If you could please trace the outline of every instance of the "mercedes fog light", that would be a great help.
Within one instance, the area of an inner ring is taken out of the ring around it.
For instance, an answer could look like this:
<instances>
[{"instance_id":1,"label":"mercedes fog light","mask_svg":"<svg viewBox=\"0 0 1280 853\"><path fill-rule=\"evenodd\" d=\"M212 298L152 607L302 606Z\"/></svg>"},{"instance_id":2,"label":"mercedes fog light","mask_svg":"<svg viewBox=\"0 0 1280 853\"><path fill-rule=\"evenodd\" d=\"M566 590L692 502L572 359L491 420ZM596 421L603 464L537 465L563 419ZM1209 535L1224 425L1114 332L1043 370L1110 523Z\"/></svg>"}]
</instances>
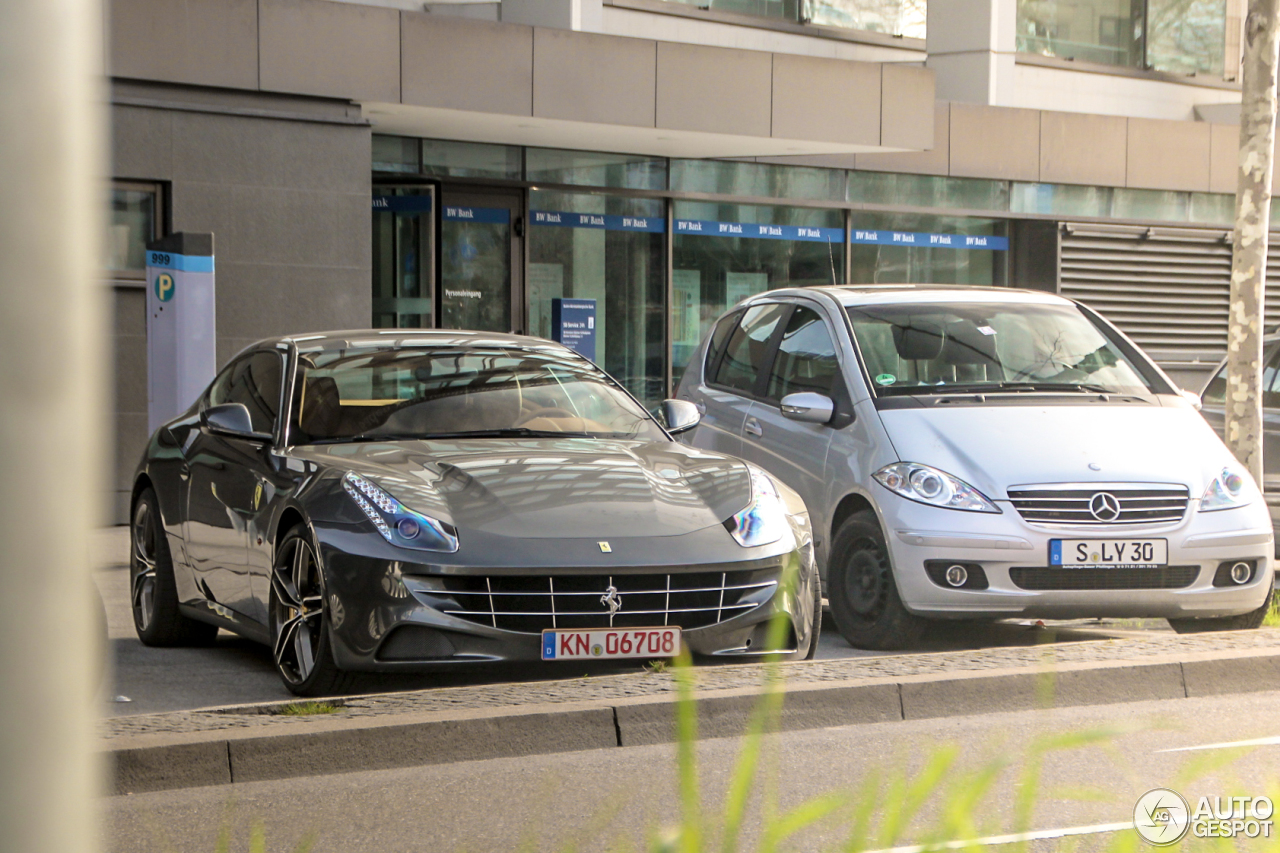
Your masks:
<instances>
[{"instance_id":1,"label":"mercedes fog light","mask_svg":"<svg viewBox=\"0 0 1280 853\"><path fill-rule=\"evenodd\" d=\"M1238 562L1230 567L1230 576L1232 581L1238 585L1242 585L1246 583L1250 580L1252 573L1252 566L1245 562Z\"/></svg>"},{"instance_id":2,"label":"mercedes fog light","mask_svg":"<svg viewBox=\"0 0 1280 853\"><path fill-rule=\"evenodd\" d=\"M945 579L948 584L953 587L961 587L968 581L968 572L962 565L952 565L945 571Z\"/></svg>"}]
</instances>

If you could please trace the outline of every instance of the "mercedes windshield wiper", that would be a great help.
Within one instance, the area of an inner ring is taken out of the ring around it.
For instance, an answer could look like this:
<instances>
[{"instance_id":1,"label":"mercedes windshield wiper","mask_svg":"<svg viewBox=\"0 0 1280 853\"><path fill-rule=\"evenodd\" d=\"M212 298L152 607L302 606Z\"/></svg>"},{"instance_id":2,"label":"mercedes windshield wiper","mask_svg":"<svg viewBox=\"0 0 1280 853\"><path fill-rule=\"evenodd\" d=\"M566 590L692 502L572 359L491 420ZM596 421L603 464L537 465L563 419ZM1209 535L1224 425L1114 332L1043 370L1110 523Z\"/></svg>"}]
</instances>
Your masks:
<instances>
[{"instance_id":1,"label":"mercedes windshield wiper","mask_svg":"<svg viewBox=\"0 0 1280 853\"><path fill-rule=\"evenodd\" d=\"M1131 397L1132 393L1093 384L1046 382L993 382L991 383L953 383L937 385L902 386L880 389L882 394L901 395L987 394L992 393L1047 392L1065 392L1108 394Z\"/></svg>"}]
</instances>

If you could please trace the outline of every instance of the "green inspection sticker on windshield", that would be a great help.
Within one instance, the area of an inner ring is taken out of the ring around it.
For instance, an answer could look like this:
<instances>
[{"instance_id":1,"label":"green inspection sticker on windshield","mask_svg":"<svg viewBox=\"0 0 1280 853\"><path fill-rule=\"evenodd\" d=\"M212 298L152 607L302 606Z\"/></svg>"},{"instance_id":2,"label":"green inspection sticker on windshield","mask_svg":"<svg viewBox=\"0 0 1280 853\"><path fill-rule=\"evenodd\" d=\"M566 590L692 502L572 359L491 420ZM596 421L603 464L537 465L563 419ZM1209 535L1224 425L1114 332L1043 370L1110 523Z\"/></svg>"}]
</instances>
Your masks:
<instances>
[{"instance_id":1,"label":"green inspection sticker on windshield","mask_svg":"<svg viewBox=\"0 0 1280 853\"><path fill-rule=\"evenodd\" d=\"M894 384L896 382L896 378L893 374L883 373L876 376L875 380L879 385L883 385L885 386Z\"/></svg>"}]
</instances>

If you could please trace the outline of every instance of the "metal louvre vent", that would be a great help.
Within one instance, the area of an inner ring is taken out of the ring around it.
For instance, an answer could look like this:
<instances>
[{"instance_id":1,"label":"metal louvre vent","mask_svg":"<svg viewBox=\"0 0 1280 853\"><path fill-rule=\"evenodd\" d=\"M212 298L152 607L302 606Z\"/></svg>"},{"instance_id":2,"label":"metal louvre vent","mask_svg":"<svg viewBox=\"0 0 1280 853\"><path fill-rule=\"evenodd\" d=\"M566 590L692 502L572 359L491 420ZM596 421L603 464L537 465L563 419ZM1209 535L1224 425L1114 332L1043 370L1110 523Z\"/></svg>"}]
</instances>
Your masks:
<instances>
[{"instance_id":1,"label":"metal louvre vent","mask_svg":"<svg viewBox=\"0 0 1280 853\"><path fill-rule=\"evenodd\" d=\"M1176 485L1161 485L1063 484L1058 485L1009 488L1008 496L1021 516L1027 521L1060 524L1140 524L1178 522L1185 516L1189 500L1187 487ZM1114 503L1094 500L1102 495L1114 498ZM1095 515L1095 509L1104 510ZM1112 507L1110 512L1105 511L1108 506Z\"/></svg>"},{"instance_id":2,"label":"metal louvre vent","mask_svg":"<svg viewBox=\"0 0 1280 853\"><path fill-rule=\"evenodd\" d=\"M777 585L780 568L760 570L710 571L665 574L522 576L451 576L444 579L445 592L458 606L443 608L444 612L469 621L511 631L534 633L547 629L589 629L669 625L689 629L715 624L751 610L768 599ZM613 589L612 602L620 606L611 613L609 590Z\"/></svg>"},{"instance_id":3,"label":"metal louvre vent","mask_svg":"<svg viewBox=\"0 0 1280 853\"><path fill-rule=\"evenodd\" d=\"M1211 357L1225 352L1232 254L1231 231L1226 229L1160 228L1077 223L1065 223L1061 243L1061 293L1095 309L1147 350L1193 352ZM1280 247L1273 242L1269 251L1268 287L1280 288ZM1267 298L1265 327L1269 329L1280 323L1280 302Z\"/></svg>"},{"instance_id":4,"label":"metal louvre vent","mask_svg":"<svg viewBox=\"0 0 1280 853\"><path fill-rule=\"evenodd\" d=\"M1099 568L1062 569L1041 567L1013 567L1009 571L1011 581L1019 588L1029 590L1112 590L1135 589L1179 589L1188 587L1196 580L1200 571L1200 566L1171 566L1169 567L1117 569Z\"/></svg>"}]
</instances>

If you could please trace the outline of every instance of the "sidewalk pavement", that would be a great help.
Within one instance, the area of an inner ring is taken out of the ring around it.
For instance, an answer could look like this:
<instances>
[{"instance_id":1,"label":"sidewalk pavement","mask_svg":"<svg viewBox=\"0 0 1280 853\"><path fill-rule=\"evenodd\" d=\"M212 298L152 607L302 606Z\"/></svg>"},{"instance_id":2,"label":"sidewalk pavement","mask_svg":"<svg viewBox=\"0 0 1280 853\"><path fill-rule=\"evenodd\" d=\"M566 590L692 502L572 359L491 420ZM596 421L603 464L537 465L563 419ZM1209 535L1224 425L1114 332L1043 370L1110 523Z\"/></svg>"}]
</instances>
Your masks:
<instances>
[{"instance_id":1,"label":"sidewalk pavement","mask_svg":"<svg viewBox=\"0 0 1280 853\"><path fill-rule=\"evenodd\" d=\"M111 764L114 792L126 793L492 758L667 742L674 739L675 674L665 671L620 674L546 682L477 685L335 699L332 714L282 715L287 702L112 718L101 721L102 742ZM740 736L769 676L782 680L786 695L779 727L790 730L1043 708L1183 698L1280 689L1280 628L1251 631L1097 641L1036 646L762 665L719 665L694 668L701 737Z\"/></svg>"}]
</instances>

